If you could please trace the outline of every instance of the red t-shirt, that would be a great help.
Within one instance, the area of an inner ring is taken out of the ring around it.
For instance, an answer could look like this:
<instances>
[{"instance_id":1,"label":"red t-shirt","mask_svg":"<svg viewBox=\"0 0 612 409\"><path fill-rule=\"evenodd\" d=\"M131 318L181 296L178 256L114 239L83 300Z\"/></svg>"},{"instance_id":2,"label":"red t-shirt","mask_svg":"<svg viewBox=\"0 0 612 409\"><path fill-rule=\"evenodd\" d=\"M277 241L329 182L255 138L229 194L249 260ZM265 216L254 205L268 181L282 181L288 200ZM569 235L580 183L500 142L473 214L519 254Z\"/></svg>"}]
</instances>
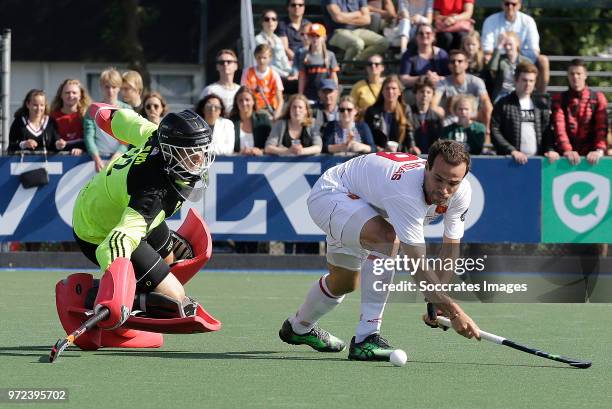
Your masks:
<instances>
[{"instance_id":1,"label":"red t-shirt","mask_svg":"<svg viewBox=\"0 0 612 409\"><path fill-rule=\"evenodd\" d=\"M83 119L78 112L67 114L65 114L58 110L50 113L50 115L55 121L57 130L61 138L67 142L71 142L83 140Z\"/></svg>"},{"instance_id":2,"label":"red t-shirt","mask_svg":"<svg viewBox=\"0 0 612 409\"><path fill-rule=\"evenodd\" d=\"M439 11L440 15L444 16L448 16L462 13L464 10L464 5L467 3L474 3L474 0L434 0L434 10Z\"/></svg>"}]
</instances>

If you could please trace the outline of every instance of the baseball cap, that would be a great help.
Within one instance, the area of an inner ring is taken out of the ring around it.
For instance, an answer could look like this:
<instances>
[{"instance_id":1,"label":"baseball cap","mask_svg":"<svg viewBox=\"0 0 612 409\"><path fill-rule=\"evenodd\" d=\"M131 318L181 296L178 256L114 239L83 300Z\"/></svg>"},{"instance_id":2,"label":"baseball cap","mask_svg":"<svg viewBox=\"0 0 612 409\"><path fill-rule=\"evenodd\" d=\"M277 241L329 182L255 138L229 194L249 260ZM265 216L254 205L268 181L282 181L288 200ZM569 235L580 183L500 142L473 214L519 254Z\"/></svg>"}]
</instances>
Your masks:
<instances>
[{"instance_id":1,"label":"baseball cap","mask_svg":"<svg viewBox=\"0 0 612 409\"><path fill-rule=\"evenodd\" d=\"M320 84L319 89L324 90L337 90L338 88L336 82L331 79L324 79L320 81Z\"/></svg>"},{"instance_id":2,"label":"baseball cap","mask_svg":"<svg viewBox=\"0 0 612 409\"><path fill-rule=\"evenodd\" d=\"M312 23L308 29L307 34L308 35L316 35L320 37L326 36L326 31L325 27L321 24L317 23Z\"/></svg>"}]
</instances>

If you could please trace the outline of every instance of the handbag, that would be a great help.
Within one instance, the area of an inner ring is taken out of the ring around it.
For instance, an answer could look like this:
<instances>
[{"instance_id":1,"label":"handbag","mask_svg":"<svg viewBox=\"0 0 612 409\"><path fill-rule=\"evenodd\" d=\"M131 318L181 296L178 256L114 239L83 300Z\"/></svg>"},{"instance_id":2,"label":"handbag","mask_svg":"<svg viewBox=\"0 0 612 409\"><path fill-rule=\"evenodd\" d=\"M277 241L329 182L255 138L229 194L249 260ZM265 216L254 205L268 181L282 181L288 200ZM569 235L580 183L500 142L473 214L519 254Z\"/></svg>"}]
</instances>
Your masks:
<instances>
[{"instance_id":1,"label":"handbag","mask_svg":"<svg viewBox=\"0 0 612 409\"><path fill-rule=\"evenodd\" d=\"M44 166L28 171L22 173L18 176L23 187L27 189L28 188L43 186L49 183L49 177L48 172L46 168L47 164L47 155L46 144L43 135L43 153L45 161ZM24 156L23 151L21 151L21 163L23 163L23 158Z\"/></svg>"},{"instance_id":2,"label":"handbag","mask_svg":"<svg viewBox=\"0 0 612 409\"><path fill-rule=\"evenodd\" d=\"M463 20L456 22L450 26L446 26L443 21L446 16L441 16L441 18L435 20L435 30L438 32L452 32L450 33L459 32L469 32L473 31L475 21L471 19Z\"/></svg>"}]
</instances>

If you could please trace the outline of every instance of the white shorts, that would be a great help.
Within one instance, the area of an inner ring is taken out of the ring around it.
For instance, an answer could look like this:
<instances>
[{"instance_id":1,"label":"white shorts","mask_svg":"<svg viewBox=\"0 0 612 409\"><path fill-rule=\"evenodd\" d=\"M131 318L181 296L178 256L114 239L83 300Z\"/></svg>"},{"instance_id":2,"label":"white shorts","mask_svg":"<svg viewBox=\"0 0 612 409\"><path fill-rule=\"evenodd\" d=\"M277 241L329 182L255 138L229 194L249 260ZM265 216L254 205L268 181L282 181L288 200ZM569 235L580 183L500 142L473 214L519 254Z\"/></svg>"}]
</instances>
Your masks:
<instances>
[{"instance_id":1,"label":"white shorts","mask_svg":"<svg viewBox=\"0 0 612 409\"><path fill-rule=\"evenodd\" d=\"M314 222L326 233L327 253L327 260L330 264L356 271L361 269L362 262L367 258L369 251L362 248L360 241L360 232L367 221L380 214L365 201L357 196L352 194L342 187L336 186L331 186L321 178L312 189L307 202L310 215Z\"/></svg>"}]
</instances>

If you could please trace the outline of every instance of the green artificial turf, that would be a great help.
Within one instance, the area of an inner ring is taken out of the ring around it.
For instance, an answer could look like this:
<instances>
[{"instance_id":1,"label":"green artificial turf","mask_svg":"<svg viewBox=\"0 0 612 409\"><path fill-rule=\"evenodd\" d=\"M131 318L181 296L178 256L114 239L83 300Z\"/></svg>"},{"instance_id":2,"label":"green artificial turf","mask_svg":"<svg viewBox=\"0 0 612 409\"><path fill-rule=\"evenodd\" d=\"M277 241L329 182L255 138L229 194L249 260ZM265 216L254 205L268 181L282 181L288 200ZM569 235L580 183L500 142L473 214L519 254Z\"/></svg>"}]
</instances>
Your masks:
<instances>
[{"instance_id":1,"label":"green artificial turf","mask_svg":"<svg viewBox=\"0 0 612 409\"><path fill-rule=\"evenodd\" d=\"M164 347L154 350L101 350L87 353L71 346L54 365L45 362L50 348L63 333L55 311L54 284L67 273L46 271L1 271L1 298L0 388L69 388L68 404L35 403L34 407L125 408L389 408L539 408L611 408L610 375L612 368L611 304L463 304L466 310L483 329L546 351L594 362L591 369L577 369L490 343L464 339L452 331L444 332L426 327L420 320L424 304L390 303L387 307L382 333L393 345L406 351L410 361L403 367L394 367L388 363L353 362L346 359L347 353L322 354L305 347L290 346L279 341L277 333L283 321L298 308L316 275L289 273L235 273L203 272L188 285L188 294L197 298L210 313L223 322L223 328L215 333L189 335L166 335ZM353 334L359 315L359 297L358 293L348 296L343 304L322 320L321 326L348 341Z\"/></svg>"}]
</instances>

